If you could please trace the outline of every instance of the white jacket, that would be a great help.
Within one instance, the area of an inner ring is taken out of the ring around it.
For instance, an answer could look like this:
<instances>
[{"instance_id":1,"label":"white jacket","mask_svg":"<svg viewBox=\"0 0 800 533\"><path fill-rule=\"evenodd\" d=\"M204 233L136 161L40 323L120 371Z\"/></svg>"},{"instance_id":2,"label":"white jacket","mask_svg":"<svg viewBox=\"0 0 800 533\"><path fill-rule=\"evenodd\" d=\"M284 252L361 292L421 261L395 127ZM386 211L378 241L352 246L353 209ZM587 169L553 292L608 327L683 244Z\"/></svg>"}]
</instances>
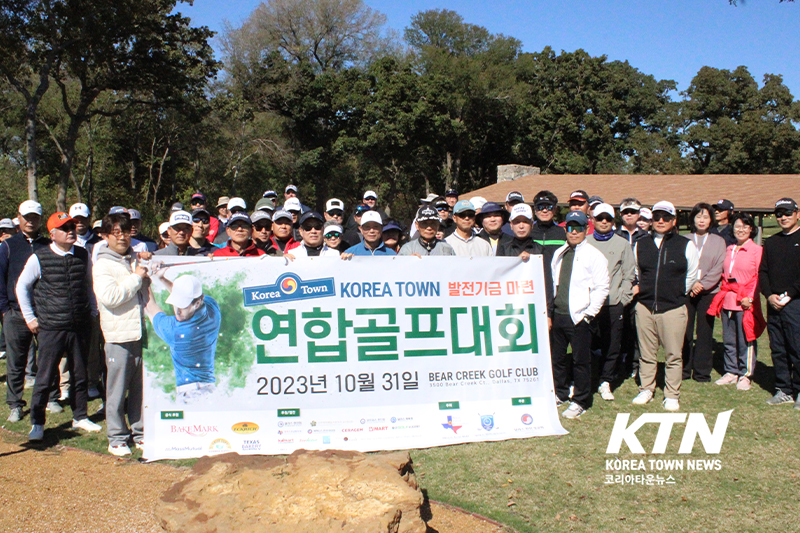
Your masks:
<instances>
[{"instance_id":1,"label":"white jacket","mask_svg":"<svg viewBox=\"0 0 800 533\"><path fill-rule=\"evenodd\" d=\"M99 309L101 328L106 342L115 343L133 342L142 339L143 311L138 294L143 282L141 277L133 273L129 261L125 258L104 247L100 252L97 260L93 266L93 285Z\"/></svg>"},{"instance_id":2,"label":"white jacket","mask_svg":"<svg viewBox=\"0 0 800 533\"><path fill-rule=\"evenodd\" d=\"M327 244L324 244L320 252L319 257L340 257L340 253L338 250L328 247ZM304 257L308 257L307 249L305 245L301 244L302 245L287 252L297 258Z\"/></svg>"},{"instance_id":3,"label":"white jacket","mask_svg":"<svg viewBox=\"0 0 800 533\"><path fill-rule=\"evenodd\" d=\"M608 263L603 253L584 240L575 249L575 254L569 286L569 300L570 315L574 323L577 324L586 317L595 317L605 302L609 292L609 282ZM553 294L556 295L558 288L562 258L569 247L568 243L558 248L554 254L551 264L554 289Z\"/></svg>"}]
</instances>

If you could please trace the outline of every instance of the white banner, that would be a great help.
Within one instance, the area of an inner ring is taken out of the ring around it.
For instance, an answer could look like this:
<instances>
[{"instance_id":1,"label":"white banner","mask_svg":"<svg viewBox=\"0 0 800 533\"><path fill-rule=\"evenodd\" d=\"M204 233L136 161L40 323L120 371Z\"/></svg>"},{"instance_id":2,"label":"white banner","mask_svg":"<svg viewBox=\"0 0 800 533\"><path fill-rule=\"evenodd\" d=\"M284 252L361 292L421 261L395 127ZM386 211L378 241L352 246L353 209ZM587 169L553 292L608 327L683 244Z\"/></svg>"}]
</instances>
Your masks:
<instances>
[{"instance_id":1,"label":"white banner","mask_svg":"<svg viewBox=\"0 0 800 533\"><path fill-rule=\"evenodd\" d=\"M292 262L272 257L179 263L165 270L169 281L190 273L202 283L203 294L193 315L183 310L177 319L166 300L170 292L156 279L153 288L163 313L148 322L148 346L145 350L145 458L188 458L233 451L242 454L287 454L299 449L390 450L563 434L554 399L541 255L525 263L516 258L403 257L383 258L303 258Z\"/></svg>"}]
</instances>

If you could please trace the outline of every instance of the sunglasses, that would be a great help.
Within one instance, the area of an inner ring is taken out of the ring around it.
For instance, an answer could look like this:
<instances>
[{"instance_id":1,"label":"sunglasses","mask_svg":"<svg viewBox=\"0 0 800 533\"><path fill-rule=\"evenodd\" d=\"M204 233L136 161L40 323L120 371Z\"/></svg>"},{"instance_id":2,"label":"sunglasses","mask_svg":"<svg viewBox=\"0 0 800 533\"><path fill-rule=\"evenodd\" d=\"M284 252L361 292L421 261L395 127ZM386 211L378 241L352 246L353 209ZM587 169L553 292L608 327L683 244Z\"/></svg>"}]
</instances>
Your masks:
<instances>
[{"instance_id":1,"label":"sunglasses","mask_svg":"<svg viewBox=\"0 0 800 533\"><path fill-rule=\"evenodd\" d=\"M331 239L340 238L342 234L339 232L328 232L330 233L326 233L324 237L327 239Z\"/></svg>"},{"instance_id":2,"label":"sunglasses","mask_svg":"<svg viewBox=\"0 0 800 533\"><path fill-rule=\"evenodd\" d=\"M607 215L601 215L597 217L595 217L596 222L597 221L604 222L612 222L613 220L613 218Z\"/></svg>"},{"instance_id":3,"label":"sunglasses","mask_svg":"<svg viewBox=\"0 0 800 533\"><path fill-rule=\"evenodd\" d=\"M554 211L555 209L555 205L553 204L539 204L535 206L536 211Z\"/></svg>"},{"instance_id":4,"label":"sunglasses","mask_svg":"<svg viewBox=\"0 0 800 533\"><path fill-rule=\"evenodd\" d=\"M658 213L653 213L653 221L664 221L668 222L674 219L675 217L669 213L665 213L657 212Z\"/></svg>"},{"instance_id":5,"label":"sunglasses","mask_svg":"<svg viewBox=\"0 0 800 533\"><path fill-rule=\"evenodd\" d=\"M639 211L637 210L631 209L628 209L621 211L622 216L623 215L638 215L639 213Z\"/></svg>"},{"instance_id":6,"label":"sunglasses","mask_svg":"<svg viewBox=\"0 0 800 533\"><path fill-rule=\"evenodd\" d=\"M778 218L789 217L793 216L794 212L795 211L783 210L778 210L776 211L775 212L775 217Z\"/></svg>"},{"instance_id":7,"label":"sunglasses","mask_svg":"<svg viewBox=\"0 0 800 533\"><path fill-rule=\"evenodd\" d=\"M132 231L128 230L120 230L119 228L115 228L114 230L109 233L109 235L113 235L114 237L118 238L124 235L125 236L130 236Z\"/></svg>"},{"instance_id":8,"label":"sunglasses","mask_svg":"<svg viewBox=\"0 0 800 533\"><path fill-rule=\"evenodd\" d=\"M248 231L252 230L250 225L242 224L237 224L233 226L228 226L230 230L235 232L240 231Z\"/></svg>"},{"instance_id":9,"label":"sunglasses","mask_svg":"<svg viewBox=\"0 0 800 533\"><path fill-rule=\"evenodd\" d=\"M323 229L323 224L319 223L312 223L308 224L304 224L301 228L305 231L319 231Z\"/></svg>"},{"instance_id":10,"label":"sunglasses","mask_svg":"<svg viewBox=\"0 0 800 533\"><path fill-rule=\"evenodd\" d=\"M196 200L191 200L190 205L200 205L204 204L204 201L199 199L194 199Z\"/></svg>"},{"instance_id":11,"label":"sunglasses","mask_svg":"<svg viewBox=\"0 0 800 533\"><path fill-rule=\"evenodd\" d=\"M441 207L437 207L436 210L441 212L442 211L448 211L448 207L442 206Z\"/></svg>"},{"instance_id":12,"label":"sunglasses","mask_svg":"<svg viewBox=\"0 0 800 533\"><path fill-rule=\"evenodd\" d=\"M328 213L330 216L341 217L343 216L343 211L339 210L331 210L333 211L328 211Z\"/></svg>"},{"instance_id":13,"label":"sunglasses","mask_svg":"<svg viewBox=\"0 0 800 533\"><path fill-rule=\"evenodd\" d=\"M265 224L258 223L254 225L254 229L257 231L261 231L270 230L273 224L269 223Z\"/></svg>"},{"instance_id":14,"label":"sunglasses","mask_svg":"<svg viewBox=\"0 0 800 533\"><path fill-rule=\"evenodd\" d=\"M471 219L476 217L476 213L474 212L461 212L463 213L456 214L457 217L467 219Z\"/></svg>"},{"instance_id":15,"label":"sunglasses","mask_svg":"<svg viewBox=\"0 0 800 533\"><path fill-rule=\"evenodd\" d=\"M583 200L570 200L569 203L569 205L579 205L581 206L587 204L587 202Z\"/></svg>"},{"instance_id":16,"label":"sunglasses","mask_svg":"<svg viewBox=\"0 0 800 533\"><path fill-rule=\"evenodd\" d=\"M193 217L193 222L196 223L206 224L210 224L210 220L209 218L201 217L195 217L194 219Z\"/></svg>"},{"instance_id":17,"label":"sunglasses","mask_svg":"<svg viewBox=\"0 0 800 533\"><path fill-rule=\"evenodd\" d=\"M568 225L565 230L569 233L578 233L586 231L586 226L576 225Z\"/></svg>"}]
</instances>

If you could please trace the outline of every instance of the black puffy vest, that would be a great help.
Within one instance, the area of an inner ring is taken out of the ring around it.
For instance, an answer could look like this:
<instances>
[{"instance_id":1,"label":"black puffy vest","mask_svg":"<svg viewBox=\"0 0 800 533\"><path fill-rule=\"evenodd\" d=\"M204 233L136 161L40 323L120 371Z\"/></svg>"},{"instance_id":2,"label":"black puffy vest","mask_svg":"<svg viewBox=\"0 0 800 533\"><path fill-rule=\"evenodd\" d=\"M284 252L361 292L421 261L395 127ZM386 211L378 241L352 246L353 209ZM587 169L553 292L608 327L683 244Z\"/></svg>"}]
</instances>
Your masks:
<instances>
[{"instance_id":1,"label":"black puffy vest","mask_svg":"<svg viewBox=\"0 0 800 533\"><path fill-rule=\"evenodd\" d=\"M72 253L61 256L52 251L50 247L39 248L34 252L40 262L41 276L34 286L33 299L39 324L42 329L75 331L88 326L91 312L89 294L90 289L87 274L89 260L88 251L75 245Z\"/></svg>"},{"instance_id":2,"label":"black puffy vest","mask_svg":"<svg viewBox=\"0 0 800 533\"><path fill-rule=\"evenodd\" d=\"M688 263L686 257L686 248L689 243L688 239L683 238L673 231L664 236L660 248L656 246L653 236L644 237L637 242L637 259L639 271L639 290L638 301L647 307L652 313L661 313L675 309L685 304L686 286L686 277L688 269Z\"/></svg>"}]
</instances>

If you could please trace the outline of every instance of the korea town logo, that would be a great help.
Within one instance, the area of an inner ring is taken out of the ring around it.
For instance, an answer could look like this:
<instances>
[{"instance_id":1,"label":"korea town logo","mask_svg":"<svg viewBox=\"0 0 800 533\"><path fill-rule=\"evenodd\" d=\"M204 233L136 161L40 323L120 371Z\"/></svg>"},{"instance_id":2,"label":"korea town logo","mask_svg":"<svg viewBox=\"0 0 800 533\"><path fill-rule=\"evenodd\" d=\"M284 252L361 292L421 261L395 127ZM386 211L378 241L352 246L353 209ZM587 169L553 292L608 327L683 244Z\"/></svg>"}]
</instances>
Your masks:
<instances>
[{"instance_id":1,"label":"korea town logo","mask_svg":"<svg viewBox=\"0 0 800 533\"><path fill-rule=\"evenodd\" d=\"M259 426L252 422L240 422L232 426L232 431L239 434L251 434L256 432L259 430Z\"/></svg>"},{"instance_id":2,"label":"korea town logo","mask_svg":"<svg viewBox=\"0 0 800 533\"><path fill-rule=\"evenodd\" d=\"M722 446L733 410L718 413L714 426L715 430L711 431L704 415L699 413L664 413L649 413L641 415L636 421L629 425L630 414L618 413L606 450L606 454L618 454L624 441L631 453L638 454L643 454L647 453L636 435L637 431L647 423L658 424L659 428L650 453L655 454L664 454L670 437L676 424L686 423L678 451L679 454L690 454L698 437L704 449L707 454L719 454Z\"/></svg>"},{"instance_id":3,"label":"korea town logo","mask_svg":"<svg viewBox=\"0 0 800 533\"><path fill-rule=\"evenodd\" d=\"M274 284L243 288L244 306L253 306L268 305L274 303L335 296L334 278L323 278L311 280L303 280L294 273L286 273L277 278Z\"/></svg>"}]
</instances>

